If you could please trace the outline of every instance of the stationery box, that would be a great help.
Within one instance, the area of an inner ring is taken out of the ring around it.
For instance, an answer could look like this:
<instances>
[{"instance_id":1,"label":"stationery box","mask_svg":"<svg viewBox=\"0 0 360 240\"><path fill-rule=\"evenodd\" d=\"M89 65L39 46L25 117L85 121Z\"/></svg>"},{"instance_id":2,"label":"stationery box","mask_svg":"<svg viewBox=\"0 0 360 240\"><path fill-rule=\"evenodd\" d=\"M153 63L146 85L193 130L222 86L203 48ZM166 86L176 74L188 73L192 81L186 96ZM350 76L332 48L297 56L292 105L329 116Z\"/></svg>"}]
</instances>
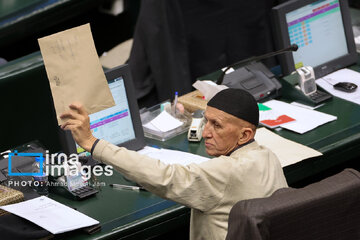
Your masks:
<instances>
[{"instance_id":1,"label":"stationery box","mask_svg":"<svg viewBox=\"0 0 360 240\"><path fill-rule=\"evenodd\" d=\"M170 101L166 101L149 108L142 109L140 115L143 127L145 137L146 137L162 141L165 141L171 138L188 131L192 119L191 115L186 110L183 114L179 113L172 113L172 107ZM174 121L182 124L174 127L175 123L173 126ZM156 126L153 125L154 121L157 122ZM157 129L161 124L162 128ZM174 128L167 128L171 126Z\"/></svg>"},{"instance_id":2,"label":"stationery box","mask_svg":"<svg viewBox=\"0 0 360 240\"><path fill-rule=\"evenodd\" d=\"M20 202L24 200L24 196L22 192L10 188L2 185L0 185L0 206L2 206L6 205ZM1 209L0 210L0 216L6 214L7 214L7 212Z\"/></svg>"},{"instance_id":3,"label":"stationery box","mask_svg":"<svg viewBox=\"0 0 360 240\"><path fill-rule=\"evenodd\" d=\"M178 98L178 102L184 105L184 108L191 113L199 109L204 110L206 109L207 103L208 101L204 99L202 94L199 90L195 90Z\"/></svg>"}]
</instances>

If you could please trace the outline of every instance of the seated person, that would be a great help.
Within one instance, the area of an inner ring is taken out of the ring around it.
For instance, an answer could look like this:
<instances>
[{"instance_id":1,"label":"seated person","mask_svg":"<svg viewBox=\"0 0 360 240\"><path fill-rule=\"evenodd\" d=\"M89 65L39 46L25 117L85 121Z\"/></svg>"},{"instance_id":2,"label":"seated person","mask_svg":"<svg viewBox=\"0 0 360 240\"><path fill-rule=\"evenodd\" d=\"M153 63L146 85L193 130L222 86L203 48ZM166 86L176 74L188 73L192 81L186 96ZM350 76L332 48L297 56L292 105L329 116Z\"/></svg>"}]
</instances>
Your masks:
<instances>
[{"instance_id":1,"label":"seated person","mask_svg":"<svg viewBox=\"0 0 360 240\"><path fill-rule=\"evenodd\" d=\"M92 135L89 125L89 118L84 108L79 104L71 104L69 111L60 116L64 119L68 119L62 127L63 129L70 130L76 142L86 150L91 152L94 159L113 166L126 177L138 183L151 192L163 198L169 199L191 208L190 239L225 239L227 230L229 212L234 204L240 200L270 196L276 190L287 186L281 165L276 155L269 150L257 144L254 138L259 119L259 112L257 104L253 96L244 90L236 89L225 89L216 94L208 103L205 113L206 123L203 133L207 154L216 157L200 164L190 164L186 166L175 164L169 165L127 149L115 146L103 140L98 140Z\"/></svg>"}]
</instances>

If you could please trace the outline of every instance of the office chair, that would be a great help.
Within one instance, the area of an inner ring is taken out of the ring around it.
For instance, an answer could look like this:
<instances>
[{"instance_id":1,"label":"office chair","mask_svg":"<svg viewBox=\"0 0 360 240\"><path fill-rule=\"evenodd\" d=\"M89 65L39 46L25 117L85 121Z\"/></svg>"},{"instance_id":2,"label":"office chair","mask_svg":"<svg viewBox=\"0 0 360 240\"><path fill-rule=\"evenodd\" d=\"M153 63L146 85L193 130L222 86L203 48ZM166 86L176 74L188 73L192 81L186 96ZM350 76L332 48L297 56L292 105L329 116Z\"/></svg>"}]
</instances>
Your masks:
<instances>
[{"instance_id":1,"label":"office chair","mask_svg":"<svg viewBox=\"0 0 360 240\"><path fill-rule=\"evenodd\" d=\"M344 171L318 182L299 189L287 188L277 190L273 195L267 198L252 199L240 201L233 206L229 215L227 240L245 239L258 240L283 240L287 239L296 240L304 239L319 240L351 240L360 239L360 173L353 169L345 169Z\"/></svg>"}]
</instances>

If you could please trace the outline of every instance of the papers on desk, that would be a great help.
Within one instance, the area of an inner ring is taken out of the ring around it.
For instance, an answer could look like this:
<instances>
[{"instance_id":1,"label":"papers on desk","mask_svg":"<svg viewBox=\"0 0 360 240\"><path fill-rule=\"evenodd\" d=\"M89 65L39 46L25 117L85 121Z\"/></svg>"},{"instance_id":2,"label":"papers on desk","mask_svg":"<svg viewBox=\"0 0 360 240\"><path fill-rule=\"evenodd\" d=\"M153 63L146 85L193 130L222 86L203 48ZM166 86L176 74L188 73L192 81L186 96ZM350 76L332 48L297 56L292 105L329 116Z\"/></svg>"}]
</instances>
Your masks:
<instances>
[{"instance_id":1,"label":"papers on desk","mask_svg":"<svg viewBox=\"0 0 360 240\"><path fill-rule=\"evenodd\" d=\"M327 75L320 79L316 80L317 85L318 85L330 93L335 96L357 104L360 104L360 73L349 69L342 69ZM333 85L339 82L349 82L354 83L359 86L358 87L355 92L349 93L341 91L334 89Z\"/></svg>"},{"instance_id":2,"label":"papers on desk","mask_svg":"<svg viewBox=\"0 0 360 240\"><path fill-rule=\"evenodd\" d=\"M264 146L268 148L277 155L280 161L282 167L284 167L301 161L305 159L322 155L323 154L313 149L298 143L291 141L280 136L270 131L265 128L259 128L256 132L255 139L259 144ZM147 147L137 152L139 153L161 161L166 164L179 164L184 166L188 165L192 163L199 164L210 159L205 157L185 152L173 150L165 149L161 149L145 146Z\"/></svg>"},{"instance_id":3,"label":"papers on desk","mask_svg":"<svg viewBox=\"0 0 360 240\"><path fill-rule=\"evenodd\" d=\"M265 126L270 128L274 128L290 122L294 121L296 120L286 115L281 112L279 112L274 109L270 108L263 104L259 103L258 102L260 123Z\"/></svg>"},{"instance_id":4,"label":"papers on desk","mask_svg":"<svg viewBox=\"0 0 360 240\"><path fill-rule=\"evenodd\" d=\"M277 114L273 114L272 119L268 119L269 114L263 114L260 108L260 120L259 118L260 123L266 120L274 120L284 115L296 120L294 121L287 121L289 122L278 124L283 128L302 134L311 130L319 126L337 119L338 117L324 113L314 110L304 108L300 107L280 101L276 100L271 100L262 104L272 110Z\"/></svg>"},{"instance_id":5,"label":"papers on desk","mask_svg":"<svg viewBox=\"0 0 360 240\"><path fill-rule=\"evenodd\" d=\"M159 115L152 120L146 124L144 124L144 127L146 127L152 130L156 131L165 132L175 129L180 126L183 125L183 122L179 121L179 120L172 116L166 111L162 111Z\"/></svg>"},{"instance_id":6,"label":"papers on desk","mask_svg":"<svg viewBox=\"0 0 360 240\"><path fill-rule=\"evenodd\" d=\"M91 218L73 209L51 199L44 196L42 196L37 198L15 204L8 205L0 207L2 209L26 219L36 224L45 229L53 234L57 234L77 229L94 225L99 223L98 221Z\"/></svg>"},{"instance_id":7,"label":"papers on desk","mask_svg":"<svg viewBox=\"0 0 360 240\"><path fill-rule=\"evenodd\" d=\"M280 161L282 168L296 163L309 158L319 156L323 154L313 149L298 143L291 141L276 134L270 131L265 128L259 128L256 132L255 139L259 145L262 145L268 148L277 155Z\"/></svg>"},{"instance_id":8,"label":"papers on desk","mask_svg":"<svg viewBox=\"0 0 360 240\"><path fill-rule=\"evenodd\" d=\"M174 150L164 149L160 149L146 146L145 148L137 152L139 153L161 161L166 164L178 164L183 165L185 166L190 164L193 163L199 164L205 161L209 160L209 158L204 157L197 155L185 152Z\"/></svg>"}]
</instances>

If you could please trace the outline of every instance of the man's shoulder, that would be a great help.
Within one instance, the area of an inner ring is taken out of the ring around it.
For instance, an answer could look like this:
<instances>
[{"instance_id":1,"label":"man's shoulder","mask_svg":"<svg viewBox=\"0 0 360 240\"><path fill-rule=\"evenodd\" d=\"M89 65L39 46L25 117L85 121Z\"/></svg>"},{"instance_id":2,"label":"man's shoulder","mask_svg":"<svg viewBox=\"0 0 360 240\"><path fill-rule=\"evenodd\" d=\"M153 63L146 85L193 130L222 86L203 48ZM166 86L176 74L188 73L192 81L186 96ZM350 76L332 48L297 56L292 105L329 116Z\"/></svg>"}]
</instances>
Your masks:
<instances>
[{"instance_id":1,"label":"man's shoulder","mask_svg":"<svg viewBox=\"0 0 360 240\"><path fill-rule=\"evenodd\" d=\"M238 158L247 157L252 157L250 156L257 157L261 157L261 156L269 158L269 157L277 159L276 155L268 148L262 145L260 145L255 141L252 142L238 149L231 154L230 157L238 159Z\"/></svg>"},{"instance_id":2,"label":"man's shoulder","mask_svg":"<svg viewBox=\"0 0 360 240\"><path fill-rule=\"evenodd\" d=\"M256 151L261 150L262 146L259 145L256 141L256 140L253 141L239 148L233 152L230 156L232 157L241 153L247 152L250 151Z\"/></svg>"}]
</instances>

